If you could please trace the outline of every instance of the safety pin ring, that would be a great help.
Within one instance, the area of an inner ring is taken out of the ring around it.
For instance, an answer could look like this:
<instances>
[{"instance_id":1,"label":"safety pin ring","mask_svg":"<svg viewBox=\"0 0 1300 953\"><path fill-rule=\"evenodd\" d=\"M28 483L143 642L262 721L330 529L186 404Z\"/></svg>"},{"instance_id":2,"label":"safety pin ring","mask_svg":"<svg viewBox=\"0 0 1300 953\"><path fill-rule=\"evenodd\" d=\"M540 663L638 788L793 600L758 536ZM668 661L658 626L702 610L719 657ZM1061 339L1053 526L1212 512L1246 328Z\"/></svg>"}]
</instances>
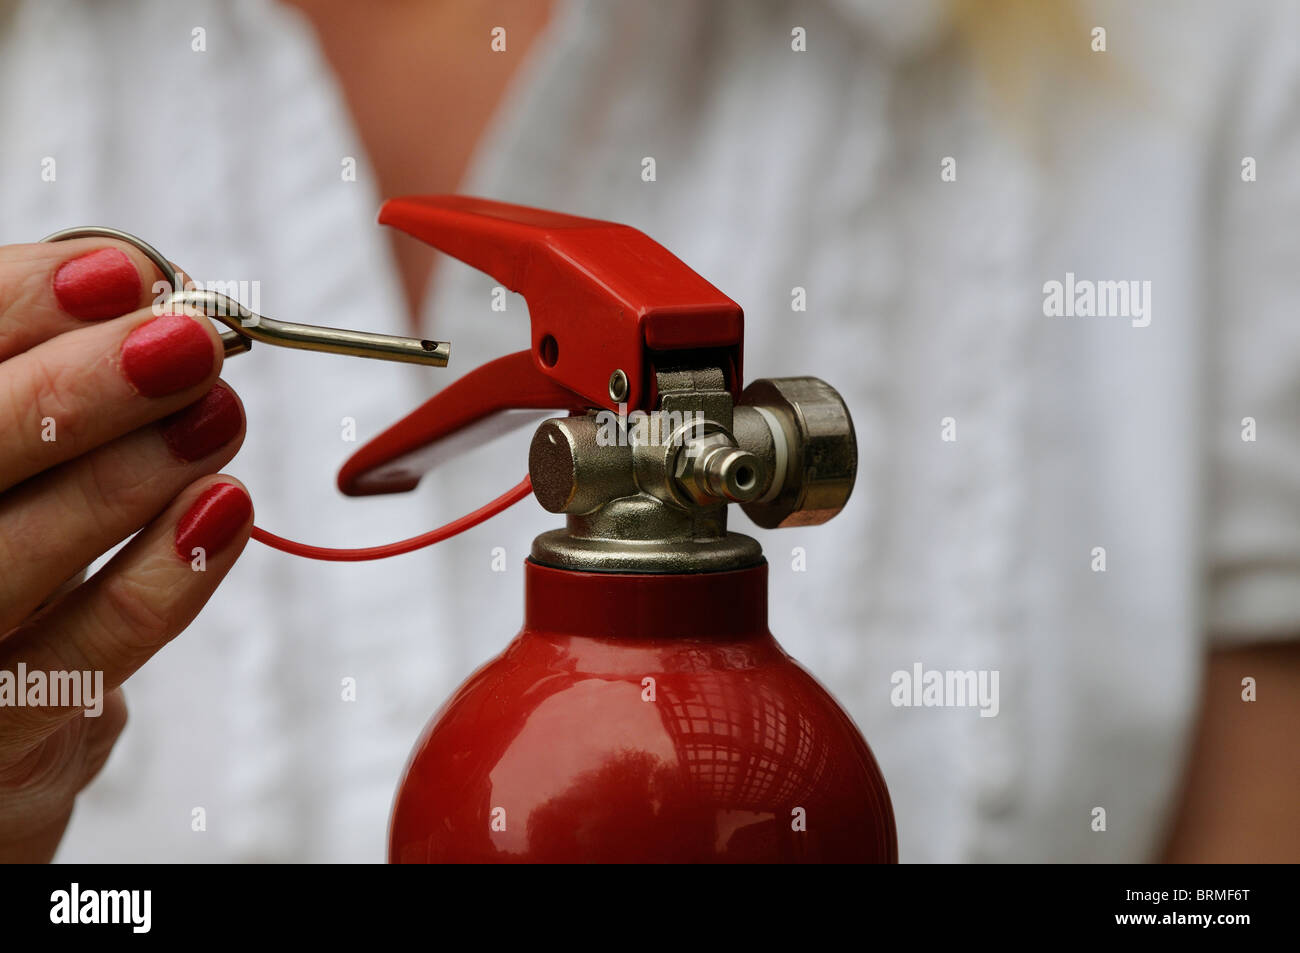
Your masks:
<instances>
[{"instance_id":1,"label":"safety pin ring","mask_svg":"<svg viewBox=\"0 0 1300 953\"><path fill-rule=\"evenodd\" d=\"M92 226L63 229L40 240L50 242L87 237L108 237L125 242L138 249L150 259L174 289L165 301L169 305L180 305L197 311L226 325L231 330L220 333L225 353L228 357L248 351L254 340L278 346L444 368L448 364L450 344L446 342L285 322L258 315L230 297L216 292L186 288L178 271L156 248L131 233L109 227Z\"/></svg>"}]
</instances>

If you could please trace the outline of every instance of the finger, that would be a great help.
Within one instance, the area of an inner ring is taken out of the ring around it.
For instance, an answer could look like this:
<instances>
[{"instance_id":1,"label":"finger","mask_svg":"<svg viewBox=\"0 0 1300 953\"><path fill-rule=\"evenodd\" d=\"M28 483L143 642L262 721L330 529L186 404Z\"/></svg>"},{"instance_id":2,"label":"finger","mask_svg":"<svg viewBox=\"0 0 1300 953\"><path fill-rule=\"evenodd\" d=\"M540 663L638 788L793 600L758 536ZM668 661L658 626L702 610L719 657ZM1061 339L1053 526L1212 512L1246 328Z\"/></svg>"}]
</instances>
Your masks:
<instances>
[{"instance_id":1,"label":"finger","mask_svg":"<svg viewBox=\"0 0 1300 953\"><path fill-rule=\"evenodd\" d=\"M71 816L73 804L69 803L65 806L60 804L56 821L35 828L22 816L19 828L22 832L14 841L7 840L0 844L0 864L23 864L48 863L53 859ZM6 815L17 811L9 811L7 805L0 808L0 830L6 830L9 826Z\"/></svg>"},{"instance_id":2,"label":"finger","mask_svg":"<svg viewBox=\"0 0 1300 953\"><path fill-rule=\"evenodd\" d=\"M114 689L189 624L220 583L248 540L252 519L252 503L243 485L223 475L199 479L87 582L0 643L0 672L17 672L20 662L28 672L90 673L92 681L105 691ZM0 707L0 762L8 752L28 749L85 709L64 699L46 699L59 704Z\"/></svg>"},{"instance_id":3,"label":"finger","mask_svg":"<svg viewBox=\"0 0 1300 953\"><path fill-rule=\"evenodd\" d=\"M9 762L0 765L0 862L47 862L52 858L70 816L77 793L92 781L105 764L127 721L127 711L121 688L106 694L94 717L73 718L50 736Z\"/></svg>"},{"instance_id":4,"label":"finger","mask_svg":"<svg viewBox=\"0 0 1300 953\"><path fill-rule=\"evenodd\" d=\"M146 255L129 244L97 237L67 241L0 246L0 362L67 331L82 327L87 323L119 317L160 302L173 289Z\"/></svg>"},{"instance_id":5,"label":"finger","mask_svg":"<svg viewBox=\"0 0 1300 953\"><path fill-rule=\"evenodd\" d=\"M7 569L0 577L0 634L11 630L50 597L66 579L157 516L187 485L204 474L214 473L234 456L243 440L245 420L239 398L220 380L201 400L149 427L139 429L49 471L38 480L28 480L0 498L0 564Z\"/></svg>"},{"instance_id":6,"label":"finger","mask_svg":"<svg viewBox=\"0 0 1300 953\"><path fill-rule=\"evenodd\" d=\"M52 604L80 585L86 578L88 564L68 578L52 592L47 595L38 605L36 612ZM3 638L3 633L7 630L0 624L0 638ZM0 607L4 604L0 596Z\"/></svg>"},{"instance_id":7,"label":"finger","mask_svg":"<svg viewBox=\"0 0 1300 953\"><path fill-rule=\"evenodd\" d=\"M128 713L123 690L119 687L107 692L103 701L102 710L98 716L87 720L89 724L78 760L75 786L78 791L87 786L101 771L128 721Z\"/></svg>"},{"instance_id":8,"label":"finger","mask_svg":"<svg viewBox=\"0 0 1300 953\"><path fill-rule=\"evenodd\" d=\"M0 365L0 491L34 475L194 402L212 387L223 361L223 348L215 327L202 315L137 313L56 337Z\"/></svg>"}]
</instances>

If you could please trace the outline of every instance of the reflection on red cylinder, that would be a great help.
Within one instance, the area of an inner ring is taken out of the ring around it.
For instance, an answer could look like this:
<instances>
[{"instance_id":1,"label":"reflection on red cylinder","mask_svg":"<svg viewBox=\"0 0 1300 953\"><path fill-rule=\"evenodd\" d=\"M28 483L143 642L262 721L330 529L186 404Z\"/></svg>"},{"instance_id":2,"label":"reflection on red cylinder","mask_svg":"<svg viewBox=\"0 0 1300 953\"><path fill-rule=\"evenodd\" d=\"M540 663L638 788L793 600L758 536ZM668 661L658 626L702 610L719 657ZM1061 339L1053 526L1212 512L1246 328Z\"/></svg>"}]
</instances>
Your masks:
<instances>
[{"instance_id":1,"label":"reflection on red cylinder","mask_svg":"<svg viewBox=\"0 0 1300 953\"><path fill-rule=\"evenodd\" d=\"M766 565L725 573L654 575L573 572L526 563L526 616L523 630L508 648L471 677L433 719L417 746L396 796L390 835L391 862L897 862L894 815L883 778L862 735L826 690L781 650L766 627Z\"/></svg>"}]
</instances>

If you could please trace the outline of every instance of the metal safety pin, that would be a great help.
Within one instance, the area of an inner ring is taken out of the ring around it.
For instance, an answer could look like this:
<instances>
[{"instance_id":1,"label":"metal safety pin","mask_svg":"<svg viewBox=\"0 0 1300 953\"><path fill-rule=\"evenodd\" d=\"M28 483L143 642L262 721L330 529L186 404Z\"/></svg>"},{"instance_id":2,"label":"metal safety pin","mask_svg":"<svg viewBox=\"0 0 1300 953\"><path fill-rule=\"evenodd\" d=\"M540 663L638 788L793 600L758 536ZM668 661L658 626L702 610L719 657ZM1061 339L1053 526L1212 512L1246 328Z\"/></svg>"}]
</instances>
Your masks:
<instances>
[{"instance_id":1,"label":"metal safety pin","mask_svg":"<svg viewBox=\"0 0 1300 953\"><path fill-rule=\"evenodd\" d=\"M253 341L284 347L444 368L449 361L450 343L445 342L279 321L255 313L240 303L221 293L186 287L179 273L158 250L135 235L114 228L94 226L64 229L42 238L43 243L88 237L106 237L126 242L146 255L175 289L164 301L164 305L178 305L195 310L226 325L230 330L221 333L225 354L229 356L249 351Z\"/></svg>"}]
</instances>

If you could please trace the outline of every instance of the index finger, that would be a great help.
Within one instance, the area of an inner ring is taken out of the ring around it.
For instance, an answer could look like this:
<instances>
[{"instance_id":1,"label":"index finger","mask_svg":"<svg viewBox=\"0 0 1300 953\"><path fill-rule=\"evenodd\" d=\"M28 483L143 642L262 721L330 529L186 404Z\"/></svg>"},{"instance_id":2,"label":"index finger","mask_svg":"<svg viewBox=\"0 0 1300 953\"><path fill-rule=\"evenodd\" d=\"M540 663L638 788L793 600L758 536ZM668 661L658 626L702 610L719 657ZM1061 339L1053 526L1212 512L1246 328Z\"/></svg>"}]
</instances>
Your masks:
<instances>
[{"instance_id":1,"label":"index finger","mask_svg":"<svg viewBox=\"0 0 1300 953\"><path fill-rule=\"evenodd\" d=\"M143 252L127 243L103 238L86 238L63 241L0 246L0 361L4 361L62 333L93 322L122 316L150 305L170 288L161 272Z\"/></svg>"}]
</instances>

